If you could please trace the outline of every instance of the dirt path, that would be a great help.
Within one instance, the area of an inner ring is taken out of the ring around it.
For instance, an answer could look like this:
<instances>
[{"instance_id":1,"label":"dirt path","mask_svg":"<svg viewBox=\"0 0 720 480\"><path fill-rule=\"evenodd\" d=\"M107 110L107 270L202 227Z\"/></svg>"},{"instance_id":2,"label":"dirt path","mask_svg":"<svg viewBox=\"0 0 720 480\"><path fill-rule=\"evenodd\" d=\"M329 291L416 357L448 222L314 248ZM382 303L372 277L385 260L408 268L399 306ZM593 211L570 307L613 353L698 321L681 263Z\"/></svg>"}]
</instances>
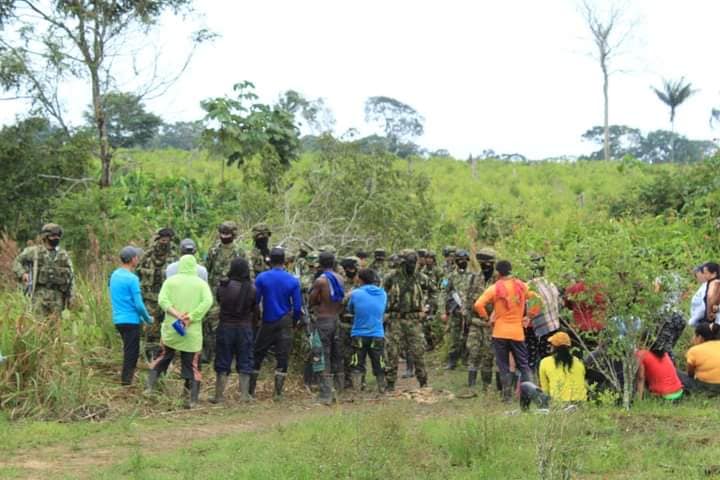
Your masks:
<instances>
[{"instance_id":1,"label":"dirt path","mask_svg":"<svg viewBox=\"0 0 720 480\"><path fill-rule=\"evenodd\" d=\"M204 401L201 407L193 410L170 412L152 417L153 422L143 424L143 419L137 420L137 426L119 434L100 431L78 442L58 444L21 450L0 461L0 467L18 470L22 478L46 480L50 478L92 478L98 470L132 457L135 453L156 454L177 449L177 441L167 443L166 439L190 439L197 441L234 435L239 433L263 431L340 411L375 408L378 403L399 400L412 400L422 403L434 403L446 398L448 394L430 389L419 390L414 379L398 379L396 393L378 401L373 394L346 395L344 401L330 407L315 404L309 395L295 395L280 403L262 400L248 406L231 401L225 406L214 406Z\"/></svg>"}]
</instances>

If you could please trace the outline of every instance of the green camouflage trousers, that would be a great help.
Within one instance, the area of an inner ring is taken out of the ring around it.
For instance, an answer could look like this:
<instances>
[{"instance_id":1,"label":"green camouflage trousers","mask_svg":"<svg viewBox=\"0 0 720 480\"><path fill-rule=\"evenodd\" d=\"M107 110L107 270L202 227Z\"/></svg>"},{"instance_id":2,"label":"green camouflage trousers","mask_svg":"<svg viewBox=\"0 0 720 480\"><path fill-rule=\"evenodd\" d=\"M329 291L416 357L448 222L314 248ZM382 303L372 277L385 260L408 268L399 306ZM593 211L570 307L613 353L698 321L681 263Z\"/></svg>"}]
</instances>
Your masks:
<instances>
[{"instance_id":1,"label":"green camouflage trousers","mask_svg":"<svg viewBox=\"0 0 720 480\"><path fill-rule=\"evenodd\" d=\"M66 298L64 293L58 290L38 286L33 293L33 310L38 314L46 318L53 316L59 318L62 312L66 307Z\"/></svg>"},{"instance_id":2,"label":"green camouflage trousers","mask_svg":"<svg viewBox=\"0 0 720 480\"><path fill-rule=\"evenodd\" d=\"M203 321L202 327L203 331L203 336L201 362L204 363L211 363L215 356L216 344L216 332L219 322L220 308L216 301L211 308Z\"/></svg>"},{"instance_id":3,"label":"green camouflage trousers","mask_svg":"<svg viewBox=\"0 0 720 480\"><path fill-rule=\"evenodd\" d=\"M150 362L156 358L160 353L161 333L161 326L165 314L156 301L144 299L145 306L149 314L154 319L153 324L144 326L145 352L146 361Z\"/></svg>"},{"instance_id":4,"label":"green camouflage trousers","mask_svg":"<svg viewBox=\"0 0 720 480\"><path fill-rule=\"evenodd\" d=\"M464 350L464 344L463 317L460 313L454 312L448 316L449 328L449 344L448 355L450 360L456 361L460 360Z\"/></svg>"},{"instance_id":5,"label":"green camouflage trousers","mask_svg":"<svg viewBox=\"0 0 720 480\"><path fill-rule=\"evenodd\" d=\"M467 343L467 348L469 356L469 368L472 370L479 370L485 372L492 372L494 358L491 343L491 327L481 326L476 323L481 320L477 318L473 318L469 326L469 331Z\"/></svg>"},{"instance_id":6,"label":"green camouflage trousers","mask_svg":"<svg viewBox=\"0 0 720 480\"><path fill-rule=\"evenodd\" d=\"M351 377L350 373L352 368L353 356L353 342L351 336L352 325L344 322L341 320L339 331L343 350L343 361L344 371L346 375L345 379L346 383L351 382Z\"/></svg>"},{"instance_id":7,"label":"green camouflage trousers","mask_svg":"<svg viewBox=\"0 0 720 480\"><path fill-rule=\"evenodd\" d=\"M385 330L387 363L386 368L386 380L391 384L396 383L398 366L400 354L403 348L407 348L415 363L415 373L416 377L421 384L427 382L427 374L424 361L425 345L422 329L422 323L419 314L403 314L391 313L389 317L389 322Z\"/></svg>"}]
</instances>

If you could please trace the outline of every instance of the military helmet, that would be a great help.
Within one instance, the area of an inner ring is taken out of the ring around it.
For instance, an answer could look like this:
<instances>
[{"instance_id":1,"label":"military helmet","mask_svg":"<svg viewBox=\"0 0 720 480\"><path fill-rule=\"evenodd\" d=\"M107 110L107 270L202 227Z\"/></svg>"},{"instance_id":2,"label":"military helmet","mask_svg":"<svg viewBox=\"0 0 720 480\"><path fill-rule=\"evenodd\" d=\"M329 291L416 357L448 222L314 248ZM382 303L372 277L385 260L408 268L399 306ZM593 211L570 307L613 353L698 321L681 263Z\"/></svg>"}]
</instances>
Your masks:
<instances>
[{"instance_id":1,"label":"military helmet","mask_svg":"<svg viewBox=\"0 0 720 480\"><path fill-rule=\"evenodd\" d=\"M350 256L350 257L343 258L340 262L341 267L345 270L352 269L357 269L357 268L359 264L359 260L358 258L354 256Z\"/></svg>"},{"instance_id":2,"label":"military helmet","mask_svg":"<svg viewBox=\"0 0 720 480\"><path fill-rule=\"evenodd\" d=\"M458 259L462 259L469 260L470 256L468 251L463 249L459 249L455 254L455 258Z\"/></svg>"},{"instance_id":3,"label":"military helmet","mask_svg":"<svg viewBox=\"0 0 720 480\"><path fill-rule=\"evenodd\" d=\"M157 230L156 235L156 239L163 237L171 238L171 239L175 237L175 233L173 229L168 227L162 227Z\"/></svg>"},{"instance_id":4,"label":"military helmet","mask_svg":"<svg viewBox=\"0 0 720 480\"><path fill-rule=\"evenodd\" d=\"M401 263L401 257L397 254L392 254L388 259L388 264L392 267L394 267Z\"/></svg>"},{"instance_id":5,"label":"military helmet","mask_svg":"<svg viewBox=\"0 0 720 480\"><path fill-rule=\"evenodd\" d=\"M272 233L268 225L263 223L259 223L261 224L257 224L252 227L252 231L253 237L264 236L271 236Z\"/></svg>"},{"instance_id":6,"label":"military helmet","mask_svg":"<svg viewBox=\"0 0 720 480\"><path fill-rule=\"evenodd\" d=\"M327 244L325 245L324 245L319 248L319 252L322 253L326 252L331 254L334 255L336 254L336 250L335 250L334 246Z\"/></svg>"},{"instance_id":7,"label":"military helmet","mask_svg":"<svg viewBox=\"0 0 720 480\"><path fill-rule=\"evenodd\" d=\"M364 250L358 250L357 252L356 250L355 256L359 259L364 259L368 258L368 253Z\"/></svg>"},{"instance_id":8,"label":"military helmet","mask_svg":"<svg viewBox=\"0 0 720 480\"><path fill-rule=\"evenodd\" d=\"M218 228L218 232L222 234L229 234L236 235L238 229L237 224L233 221L225 221L220 224Z\"/></svg>"},{"instance_id":9,"label":"military helmet","mask_svg":"<svg viewBox=\"0 0 720 480\"><path fill-rule=\"evenodd\" d=\"M374 252L374 257L377 258L384 258L386 255L386 251L383 249L375 249Z\"/></svg>"},{"instance_id":10,"label":"military helmet","mask_svg":"<svg viewBox=\"0 0 720 480\"><path fill-rule=\"evenodd\" d=\"M417 253L418 257L423 258L425 258L427 255L427 249L423 248L419 249L418 248Z\"/></svg>"},{"instance_id":11,"label":"military helmet","mask_svg":"<svg viewBox=\"0 0 720 480\"><path fill-rule=\"evenodd\" d=\"M457 250L455 246L448 245L450 246L445 246L443 249L443 255L444 257L448 257L455 254L456 250Z\"/></svg>"},{"instance_id":12,"label":"military helmet","mask_svg":"<svg viewBox=\"0 0 720 480\"><path fill-rule=\"evenodd\" d=\"M428 251L426 255L427 258L430 258L434 260L436 259L436 253L433 251Z\"/></svg>"},{"instance_id":13,"label":"military helmet","mask_svg":"<svg viewBox=\"0 0 720 480\"><path fill-rule=\"evenodd\" d=\"M535 263L542 263L545 261L545 257L541 254L537 253L531 253L530 256L530 262Z\"/></svg>"},{"instance_id":14,"label":"military helmet","mask_svg":"<svg viewBox=\"0 0 720 480\"><path fill-rule=\"evenodd\" d=\"M493 261L497 258L497 254L493 248L484 247L479 250L476 254L476 259L479 261Z\"/></svg>"},{"instance_id":15,"label":"military helmet","mask_svg":"<svg viewBox=\"0 0 720 480\"><path fill-rule=\"evenodd\" d=\"M43 226L41 230L41 235L44 239L50 236L54 236L63 237L63 231L62 227L57 224L53 223L48 223Z\"/></svg>"}]
</instances>

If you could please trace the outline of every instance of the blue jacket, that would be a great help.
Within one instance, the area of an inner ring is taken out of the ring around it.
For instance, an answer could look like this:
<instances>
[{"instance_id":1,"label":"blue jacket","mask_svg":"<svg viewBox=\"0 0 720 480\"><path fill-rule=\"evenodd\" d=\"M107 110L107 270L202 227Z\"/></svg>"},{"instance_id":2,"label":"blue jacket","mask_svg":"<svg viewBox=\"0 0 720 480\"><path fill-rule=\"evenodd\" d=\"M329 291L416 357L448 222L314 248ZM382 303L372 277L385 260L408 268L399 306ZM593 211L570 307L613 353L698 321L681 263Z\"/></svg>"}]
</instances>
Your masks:
<instances>
[{"instance_id":1,"label":"blue jacket","mask_svg":"<svg viewBox=\"0 0 720 480\"><path fill-rule=\"evenodd\" d=\"M351 337L373 337L384 338L383 319L387 301L387 295L385 290L374 285L364 285L353 290L348 303L348 310L355 315L351 332Z\"/></svg>"},{"instance_id":2,"label":"blue jacket","mask_svg":"<svg viewBox=\"0 0 720 480\"><path fill-rule=\"evenodd\" d=\"M293 276L283 269L276 267L259 274L255 279L256 293L256 300L258 304L262 304L263 312L263 322L268 323L273 323L279 320L292 311L294 320L299 320L302 314L302 300L299 281Z\"/></svg>"},{"instance_id":3,"label":"blue jacket","mask_svg":"<svg viewBox=\"0 0 720 480\"><path fill-rule=\"evenodd\" d=\"M134 274L123 268L117 268L111 275L109 283L109 287L112 309L112 318L113 324L138 324L143 320L149 323L151 318L146 309L141 295L139 278Z\"/></svg>"}]
</instances>

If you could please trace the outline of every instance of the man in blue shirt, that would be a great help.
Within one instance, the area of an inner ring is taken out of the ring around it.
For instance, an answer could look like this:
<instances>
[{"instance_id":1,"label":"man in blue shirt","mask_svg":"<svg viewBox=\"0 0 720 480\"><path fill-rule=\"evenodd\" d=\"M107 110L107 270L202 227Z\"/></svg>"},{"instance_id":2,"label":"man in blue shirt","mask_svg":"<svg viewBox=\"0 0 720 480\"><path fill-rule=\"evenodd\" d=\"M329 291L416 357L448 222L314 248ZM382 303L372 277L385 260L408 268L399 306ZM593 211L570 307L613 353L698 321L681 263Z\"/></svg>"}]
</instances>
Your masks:
<instances>
[{"instance_id":1,"label":"man in blue shirt","mask_svg":"<svg viewBox=\"0 0 720 480\"><path fill-rule=\"evenodd\" d=\"M347 307L349 312L354 314L353 325L351 332L352 344L355 352L352 364L353 385L360 385L361 379L365 371L365 358L369 355L379 392L384 394L385 386L385 381L383 360L384 352L384 332L383 323L387 300L387 295L384 289L376 286L377 276L373 270L367 269L361 269L358 274L360 286L352 291Z\"/></svg>"},{"instance_id":2,"label":"man in blue shirt","mask_svg":"<svg viewBox=\"0 0 720 480\"><path fill-rule=\"evenodd\" d=\"M254 370L250 380L250 395L254 396L256 384L262 362L270 349L273 349L276 360L276 364L274 398L279 401L282 397L282 392L285 378L287 374L289 354L292 343L292 330L293 324L305 320L302 311L302 300L299 280L284 269L285 259L285 251L281 248L273 248L270 252L270 269L258 274L255 280L257 303L262 306L262 323L256 337L254 351Z\"/></svg>"},{"instance_id":3,"label":"man in blue shirt","mask_svg":"<svg viewBox=\"0 0 720 480\"><path fill-rule=\"evenodd\" d=\"M139 356L139 350L141 322L152 324L153 320L147 311L142 298L139 278L134 272L139 262L141 251L135 247L129 246L122 249L120 253L121 266L112 273L109 283L109 287L112 309L112 321L122 338L123 344L123 364L121 376L121 385L131 385Z\"/></svg>"}]
</instances>

